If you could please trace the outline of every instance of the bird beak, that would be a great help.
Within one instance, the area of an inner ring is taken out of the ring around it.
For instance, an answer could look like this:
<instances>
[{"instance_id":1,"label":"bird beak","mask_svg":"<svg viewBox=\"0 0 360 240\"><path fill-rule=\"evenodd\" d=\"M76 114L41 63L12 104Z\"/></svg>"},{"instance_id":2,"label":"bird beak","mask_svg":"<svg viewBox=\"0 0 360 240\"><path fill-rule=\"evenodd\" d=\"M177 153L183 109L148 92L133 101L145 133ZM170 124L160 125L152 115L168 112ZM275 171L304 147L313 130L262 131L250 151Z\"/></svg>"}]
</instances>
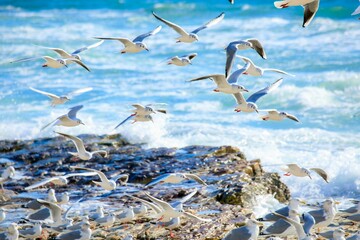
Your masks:
<instances>
[{"instance_id":1,"label":"bird beak","mask_svg":"<svg viewBox=\"0 0 360 240\"><path fill-rule=\"evenodd\" d=\"M299 202L304 205L306 204L306 201L302 200L299 201Z\"/></svg>"},{"instance_id":2,"label":"bird beak","mask_svg":"<svg viewBox=\"0 0 360 240\"><path fill-rule=\"evenodd\" d=\"M82 125L86 125L82 122L81 123Z\"/></svg>"},{"instance_id":3,"label":"bird beak","mask_svg":"<svg viewBox=\"0 0 360 240\"><path fill-rule=\"evenodd\" d=\"M256 109L254 110L258 113L260 112Z\"/></svg>"},{"instance_id":4,"label":"bird beak","mask_svg":"<svg viewBox=\"0 0 360 240\"><path fill-rule=\"evenodd\" d=\"M335 204L337 204L337 205L341 203L342 202L336 201L335 200Z\"/></svg>"},{"instance_id":5,"label":"bird beak","mask_svg":"<svg viewBox=\"0 0 360 240\"><path fill-rule=\"evenodd\" d=\"M149 49L147 48L144 49L147 51L149 51Z\"/></svg>"},{"instance_id":6,"label":"bird beak","mask_svg":"<svg viewBox=\"0 0 360 240\"><path fill-rule=\"evenodd\" d=\"M47 67L47 65L45 64L43 64L42 67Z\"/></svg>"},{"instance_id":7,"label":"bird beak","mask_svg":"<svg viewBox=\"0 0 360 240\"><path fill-rule=\"evenodd\" d=\"M245 89L242 91L249 92L249 90Z\"/></svg>"},{"instance_id":8,"label":"bird beak","mask_svg":"<svg viewBox=\"0 0 360 240\"><path fill-rule=\"evenodd\" d=\"M69 67L65 64L63 65L67 68Z\"/></svg>"}]
</instances>

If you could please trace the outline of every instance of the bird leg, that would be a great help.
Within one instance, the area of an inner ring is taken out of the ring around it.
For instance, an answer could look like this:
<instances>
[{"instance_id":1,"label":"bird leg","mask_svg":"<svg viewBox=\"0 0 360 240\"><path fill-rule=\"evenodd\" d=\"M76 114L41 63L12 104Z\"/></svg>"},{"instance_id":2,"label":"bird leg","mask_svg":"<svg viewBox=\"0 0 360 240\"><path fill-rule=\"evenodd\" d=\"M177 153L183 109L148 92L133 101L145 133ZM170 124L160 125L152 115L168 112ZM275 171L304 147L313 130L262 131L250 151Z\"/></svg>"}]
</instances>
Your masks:
<instances>
[{"instance_id":1,"label":"bird leg","mask_svg":"<svg viewBox=\"0 0 360 240\"><path fill-rule=\"evenodd\" d=\"M291 173L289 172L287 173L285 173L284 176L291 176Z\"/></svg>"},{"instance_id":2,"label":"bird leg","mask_svg":"<svg viewBox=\"0 0 360 240\"><path fill-rule=\"evenodd\" d=\"M215 92L219 92L219 90L217 89L212 90Z\"/></svg>"},{"instance_id":3,"label":"bird leg","mask_svg":"<svg viewBox=\"0 0 360 240\"><path fill-rule=\"evenodd\" d=\"M240 112L242 111L238 109L236 109L233 111Z\"/></svg>"},{"instance_id":4,"label":"bird leg","mask_svg":"<svg viewBox=\"0 0 360 240\"><path fill-rule=\"evenodd\" d=\"M172 231L171 229L170 231L170 238L175 238L175 235Z\"/></svg>"},{"instance_id":5,"label":"bird leg","mask_svg":"<svg viewBox=\"0 0 360 240\"><path fill-rule=\"evenodd\" d=\"M123 50L122 49L121 54L125 54L127 52Z\"/></svg>"},{"instance_id":6,"label":"bird leg","mask_svg":"<svg viewBox=\"0 0 360 240\"><path fill-rule=\"evenodd\" d=\"M262 117L262 120L266 121L269 120L269 117Z\"/></svg>"}]
</instances>

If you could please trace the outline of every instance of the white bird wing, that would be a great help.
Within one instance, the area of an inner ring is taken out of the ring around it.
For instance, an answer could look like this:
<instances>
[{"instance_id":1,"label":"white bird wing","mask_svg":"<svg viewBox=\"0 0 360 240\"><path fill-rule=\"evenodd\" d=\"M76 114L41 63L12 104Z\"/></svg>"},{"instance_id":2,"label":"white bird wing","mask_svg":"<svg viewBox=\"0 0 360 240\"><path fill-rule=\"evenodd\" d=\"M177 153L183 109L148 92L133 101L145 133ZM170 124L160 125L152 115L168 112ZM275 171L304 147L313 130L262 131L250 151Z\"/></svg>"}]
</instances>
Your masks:
<instances>
[{"instance_id":1,"label":"white bird wing","mask_svg":"<svg viewBox=\"0 0 360 240\"><path fill-rule=\"evenodd\" d=\"M132 104L133 107L137 109L135 110L141 111L145 111L145 107L143 105L139 104Z\"/></svg>"},{"instance_id":2,"label":"white bird wing","mask_svg":"<svg viewBox=\"0 0 360 240\"><path fill-rule=\"evenodd\" d=\"M290 74L282 70L271 68L262 68L263 71L271 71L286 75L294 77L296 76L292 74Z\"/></svg>"},{"instance_id":3,"label":"white bird wing","mask_svg":"<svg viewBox=\"0 0 360 240\"><path fill-rule=\"evenodd\" d=\"M204 29L208 28L217 24L224 18L225 14L223 11L220 15L213 19L208 22L200 27L192 31L192 33L196 34L200 31Z\"/></svg>"},{"instance_id":4,"label":"white bird wing","mask_svg":"<svg viewBox=\"0 0 360 240\"><path fill-rule=\"evenodd\" d=\"M350 15L355 15L360 14L360 6L356 8L356 10Z\"/></svg>"},{"instance_id":5,"label":"white bird wing","mask_svg":"<svg viewBox=\"0 0 360 240\"><path fill-rule=\"evenodd\" d=\"M157 27L153 30L144 34L142 34L136 37L133 41L134 42L141 42L146 38L153 35L157 34L161 29L163 27L159 26Z\"/></svg>"},{"instance_id":6,"label":"white bird wing","mask_svg":"<svg viewBox=\"0 0 360 240\"><path fill-rule=\"evenodd\" d=\"M61 207L54 203L49 202L44 200L38 199L37 200L38 202L46 207L51 211L52 219L56 222L61 221L62 215L61 216L62 209Z\"/></svg>"},{"instance_id":7,"label":"white bird wing","mask_svg":"<svg viewBox=\"0 0 360 240\"><path fill-rule=\"evenodd\" d=\"M75 145L78 152L81 153L85 153L86 151L86 150L84 146L83 142L80 138L70 135L64 133L56 132L57 133L60 135L69 139L72 140Z\"/></svg>"},{"instance_id":8,"label":"white bird wing","mask_svg":"<svg viewBox=\"0 0 360 240\"><path fill-rule=\"evenodd\" d=\"M131 115L117 125L114 129L118 128L120 126L126 122L130 119L135 117L135 115L131 114L133 115Z\"/></svg>"},{"instance_id":9,"label":"white bird wing","mask_svg":"<svg viewBox=\"0 0 360 240\"><path fill-rule=\"evenodd\" d=\"M37 46L41 48L48 49L56 52L60 57L65 58L70 58L72 57L71 54L70 54L64 50L60 48L55 48L42 46L36 45Z\"/></svg>"},{"instance_id":10,"label":"white bird wing","mask_svg":"<svg viewBox=\"0 0 360 240\"><path fill-rule=\"evenodd\" d=\"M250 63L249 62L247 63L241 68L232 73L228 78L227 81L229 84L233 84L237 83L238 79L243 73L247 71L250 66Z\"/></svg>"},{"instance_id":11,"label":"white bird wing","mask_svg":"<svg viewBox=\"0 0 360 240\"><path fill-rule=\"evenodd\" d=\"M234 41L229 43L225 50L226 50L226 57L225 72L225 76L227 77L231 71L232 66L234 61L235 55L237 51L237 44L244 41L239 40L241 41Z\"/></svg>"},{"instance_id":12,"label":"white bird wing","mask_svg":"<svg viewBox=\"0 0 360 240\"><path fill-rule=\"evenodd\" d=\"M290 171L300 172L303 170L296 164L288 164L286 165Z\"/></svg>"},{"instance_id":13,"label":"white bird wing","mask_svg":"<svg viewBox=\"0 0 360 240\"><path fill-rule=\"evenodd\" d=\"M126 46L130 46L134 44L133 42L126 38L122 38L106 37L95 37L95 39L110 40L115 40L119 41L125 45Z\"/></svg>"},{"instance_id":14,"label":"white bird wing","mask_svg":"<svg viewBox=\"0 0 360 240\"><path fill-rule=\"evenodd\" d=\"M56 177L50 177L52 178L47 178L41 181L31 185L25 188L25 190L30 190L44 185L48 183L53 181L54 180L58 178Z\"/></svg>"},{"instance_id":15,"label":"white bird wing","mask_svg":"<svg viewBox=\"0 0 360 240\"><path fill-rule=\"evenodd\" d=\"M197 189L194 190L190 193L179 200L178 201L182 203L184 203L190 199L197 193Z\"/></svg>"},{"instance_id":16,"label":"white bird wing","mask_svg":"<svg viewBox=\"0 0 360 240\"><path fill-rule=\"evenodd\" d=\"M40 131L42 131L46 128L52 125L56 125L61 117L65 117L67 115L62 115L64 116L61 116L58 118L49 123L42 127Z\"/></svg>"},{"instance_id":17,"label":"white bird wing","mask_svg":"<svg viewBox=\"0 0 360 240\"><path fill-rule=\"evenodd\" d=\"M116 182L120 179L121 184L126 184L128 182L129 176L128 174L122 174L118 175L110 179L113 180L115 182Z\"/></svg>"},{"instance_id":18,"label":"white bird wing","mask_svg":"<svg viewBox=\"0 0 360 240\"><path fill-rule=\"evenodd\" d=\"M11 63L15 63L28 61L35 60L43 58L44 60L44 56L40 56L42 57L29 57L16 60L8 62Z\"/></svg>"},{"instance_id":19,"label":"white bird wing","mask_svg":"<svg viewBox=\"0 0 360 240\"><path fill-rule=\"evenodd\" d=\"M47 92L43 91L30 87L29 87L31 90L46 96L53 99L57 99L60 98L60 97L54 94Z\"/></svg>"},{"instance_id":20,"label":"white bird wing","mask_svg":"<svg viewBox=\"0 0 360 240\"><path fill-rule=\"evenodd\" d=\"M183 212L184 215L190 218L205 222L210 222L213 220L209 219L205 219L197 216L188 212Z\"/></svg>"},{"instance_id":21,"label":"white bird wing","mask_svg":"<svg viewBox=\"0 0 360 240\"><path fill-rule=\"evenodd\" d=\"M173 174L169 173L165 173L167 174L163 174L155 178L151 181L144 186L152 186L160 182L164 181Z\"/></svg>"},{"instance_id":22,"label":"white bird wing","mask_svg":"<svg viewBox=\"0 0 360 240\"><path fill-rule=\"evenodd\" d=\"M226 80L224 75L222 74L210 74L212 75L201 76L203 77L195 78L188 81L190 82L197 81L206 79L210 79L214 81L218 87L223 88L225 88L229 86L229 84Z\"/></svg>"},{"instance_id":23,"label":"white bird wing","mask_svg":"<svg viewBox=\"0 0 360 240\"><path fill-rule=\"evenodd\" d=\"M290 218L284 216L275 212L273 212L273 214L293 225L296 230L298 236L306 236L305 232L304 231L303 226L298 222Z\"/></svg>"},{"instance_id":24,"label":"white bird wing","mask_svg":"<svg viewBox=\"0 0 360 240\"><path fill-rule=\"evenodd\" d=\"M309 25L314 17L317 11L318 11L319 5L320 0L316 0L314 1L304 5L304 16L303 27L305 27Z\"/></svg>"},{"instance_id":25,"label":"white bird wing","mask_svg":"<svg viewBox=\"0 0 360 240\"><path fill-rule=\"evenodd\" d=\"M98 41L98 42L93 44L86 47L81 48L74 51L72 54L78 54L84 51L100 46L104 41L105 40L100 40L102 41Z\"/></svg>"},{"instance_id":26,"label":"white bird wing","mask_svg":"<svg viewBox=\"0 0 360 240\"><path fill-rule=\"evenodd\" d=\"M266 87L253 94L245 101L250 102L251 102L255 103L258 99L269 93L275 89L282 83L283 79L281 78L279 79L273 83Z\"/></svg>"},{"instance_id":27,"label":"white bird wing","mask_svg":"<svg viewBox=\"0 0 360 240\"><path fill-rule=\"evenodd\" d=\"M263 59L267 59L267 57L264 49L261 43L256 39L247 39L247 41L251 43L253 47L253 48Z\"/></svg>"},{"instance_id":28,"label":"white bird wing","mask_svg":"<svg viewBox=\"0 0 360 240\"><path fill-rule=\"evenodd\" d=\"M310 168L310 170L314 171L322 178L328 183L329 183L329 177L327 173L322 169L320 168Z\"/></svg>"},{"instance_id":29,"label":"white bird wing","mask_svg":"<svg viewBox=\"0 0 360 240\"><path fill-rule=\"evenodd\" d=\"M98 170L89 168L87 168L79 167L75 166L70 167L74 169L85 170L91 172L93 172L97 174L100 178L102 182L107 182L109 181L105 174L102 172Z\"/></svg>"},{"instance_id":30,"label":"white bird wing","mask_svg":"<svg viewBox=\"0 0 360 240\"><path fill-rule=\"evenodd\" d=\"M187 36L188 34L184 29L177 25L160 17L153 12L152 11L153 16L157 19L161 21L166 24L166 25L170 27L178 33L183 36Z\"/></svg>"},{"instance_id":31,"label":"white bird wing","mask_svg":"<svg viewBox=\"0 0 360 240\"><path fill-rule=\"evenodd\" d=\"M99 175L95 172L85 172L81 173L72 173L64 175L63 177L67 178L71 177L84 176L92 176Z\"/></svg>"},{"instance_id":32,"label":"white bird wing","mask_svg":"<svg viewBox=\"0 0 360 240\"><path fill-rule=\"evenodd\" d=\"M68 63L66 62L72 62L76 63L85 69L90 72L90 69L81 61L77 59L73 58L66 58L68 59L64 59L66 64Z\"/></svg>"},{"instance_id":33,"label":"white bird wing","mask_svg":"<svg viewBox=\"0 0 360 240\"><path fill-rule=\"evenodd\" d=\"M198 176L194 174L184 173L184 175L186 178L194 180L199 183L206 186L208 185Z\"/></svg>"},{"instance_id":34,"label":"white bird wing","mask_svg":"<svg viewBox=\"0 0 360 240\"><path fill-rule=\"evenodd\" d=\"M67 94L66 96L70 99L74 97L84 93L87 92L91 91L94 89L91 87L86 87L88 88L84 88L73 91Z\"/></svg>"},{"instance_id":35,"label":"white bird wing","mask_svg":"<svg viewBox=\"0 0 360 240\"><path fill-rule=\"evenodd\" d=\"M240 93L237 93L233 94L233 96L235 99L238 105L245 104L247 103L242 93L238 92Z\"/></svg>"},{"instance_id":36,"label":"white bird wing","mask_svg":"<svg viewBox=\"0 0 360 240\"><path fill-rule=\"evenodd\" d=\"M166 211L169 210L174 210L172 206L171 208L171 205L168 203L162 200L156 198L145 192L144 194L148 197L149 197L151 201L152 201L158 205Z\"/></svg>"},{"instance_id":37,"label":"white bird wing","mask_svg":"<svg viewBox=\"0 0 360 240\"><path fill-rule=\"evenodd\" d=\"M287 112L286 117L294 121L299 122L301 121L295 116L291 114L288 114Z\"/></svg>"},{"instance_id":38,"label":"white bird wing","mask_svg":"<svg viewBox=\"0 0 360 240\"><path fill-rule=\"evenodd\" d=\"M84 107L82 106L84 105L77 105L79 106L75 106L71 108L70 109L70 110L67 114L67 116L71 119L75 119L76 117L77 112Z\"/></svg>"},{"instance_id":39,"label":"white bird wing","mask_svg":"<svg viewBox=\"0 0 360 240\"><path fill-rule=\"evenodd\" d=\"M164 211L163 210L163 209L159 207L159 206L155 204L145 200L131 195L126 195L134 199L143 203L151 208L158 214L159 214Z\"/></svg>"}]
</instances>

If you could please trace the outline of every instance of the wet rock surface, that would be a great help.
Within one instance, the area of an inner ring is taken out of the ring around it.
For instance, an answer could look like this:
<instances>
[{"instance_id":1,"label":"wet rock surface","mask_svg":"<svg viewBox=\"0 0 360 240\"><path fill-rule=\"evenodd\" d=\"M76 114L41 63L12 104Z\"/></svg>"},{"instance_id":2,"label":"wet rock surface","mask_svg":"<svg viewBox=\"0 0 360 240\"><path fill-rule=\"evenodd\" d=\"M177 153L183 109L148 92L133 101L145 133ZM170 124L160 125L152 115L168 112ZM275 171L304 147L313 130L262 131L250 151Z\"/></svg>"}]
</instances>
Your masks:
<instances>
[{"instance_id":1,"label":"wet rock surface","mask_svg":"<svg viewBox=\"0 0 360 240\"><path fill-rule=\"evenodd\" d=\"M119 210L125 206L133 206L140 205L132 199L124 195L125 191L129 194L145 199L143 190L156 197L168 201L184 196L197 187L198 192L184 207L186 211L199 214L203 218L211 218L213 222L202 222L183 217L181 226L174 231L176 239L219 239L228 231L244 220L244 215L250 212L251 207L256 203L256 196L266 194L272 194L281 202L286 202L290 197L289 189L281 182L278 174L264 172L259 160L247 161L245 156L238 148L229 146L214 147L206 146L190 146L182 148L157 148L145 149L139 144L130 144L120 135L103 136L89 135L79 135L85 144L86 150L106 150L110 155L106 158L96 155L91 160L83 161L67 153L76 151L74 144L70 141L60 137L23 141L0 141L0 167L13 165L17 171L22 172L22 177L5 183L6 191L0 194L0 205L6 208L10 206L18 206L29 199L16 198L16 195L26 192L24 188L45 178L75 172L70 166L78 166L97 169L103 171L109 178L122 174L129 174L129 187L120 187L111 194L103 191L93 185L92 180L97 180L98 176L69 178L69 186L54 186L57 192L69 191L72 202L85 193L92 197L102 195L107 197L97 198L97 201L106 203L111 211ZM125 231L120 224L115 224L112 230L97 230L94 239L122 239L128 232L138 239L166 239L170 236L167 229L159 228L140 234L143 223L151 220L148 216L132 222ZM193 181L184 182L180 184L160 184L150 187L144 187L151 179L162 174L173 172L188 172L198 174L209 186L203 186Z\"/></svg>"}]
</instances>

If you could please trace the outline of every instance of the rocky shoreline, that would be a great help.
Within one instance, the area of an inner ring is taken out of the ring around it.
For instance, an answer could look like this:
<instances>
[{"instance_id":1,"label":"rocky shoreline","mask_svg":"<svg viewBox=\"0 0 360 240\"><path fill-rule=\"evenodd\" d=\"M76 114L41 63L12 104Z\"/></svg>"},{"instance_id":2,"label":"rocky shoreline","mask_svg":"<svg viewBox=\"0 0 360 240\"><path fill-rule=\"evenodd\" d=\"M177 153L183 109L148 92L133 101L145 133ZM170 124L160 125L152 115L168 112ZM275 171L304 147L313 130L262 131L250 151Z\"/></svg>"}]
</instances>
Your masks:
<instances>
[{"instance_id":1,"label":"rocky shoreline","mask_svg":"<svg viewBox=\"0 0 360 240\"><path fill-rule=\"evenodd\" d=\"M120 174L129 174L128 190L130 186L132 195L142 198L142 191L147 191L152 195L166 201L182 197L197 188L198 192L189 202L186 206L186 211L202 214L201 217L213 219L213 222L203 222L182 218L182 224L175 232L175 238L182 239L221 239L227 231L233 228L245 219L245 215L251 212L251 208L256 202L256 197L260 195L271 194L279 201L285 203L290 197L290 192L287 186L281 182L280 177L277 173L267 173L262 169L260 160L248 161L243 153L238 148L229 146L214 147L204 146L190 146L182 148L160 148L144 149L141 144L130 144L120 135L105 136L85 135L79 135L84 142L87 150L107 150L109 155L106 159L96 155L90 160L84 161L71 156L67 151L74 151L75 147L72 142L60 137L21 141L12 141L4 140L0 141L0 163L2 167L13 165L16 170L23 173L23 177L5 184L6 191L0 196L0 205L6 208L15 208L27 200L16 196L25 192L24 188L46 177L72 172L71 166L78 166L97 169L102 171L110 177ZM162 228L147 231L147 237L139 236L143 223L150 220L146 218L134 220L125 231L119 224L115 224L112 231L97 230L93 235L98 239L122 239L128 232L138 239L165 239L169 237L168 231ZM68 186L54 186L57 192L69 191L71 202L76 201L84 192L92 198L102 194L91 182L95 177L71 178ZM189 172L198 174L209 186L204 186L191 182L186 182L179 185L160 184L153 187L147 187L143 185L158 175L173 172ZM123 187L118 187L116 193L107 198L103 197L99 201L106 203L111 211L123 206L138 205L131 198L121 195Z\"/></svg>"}]
</instances>

